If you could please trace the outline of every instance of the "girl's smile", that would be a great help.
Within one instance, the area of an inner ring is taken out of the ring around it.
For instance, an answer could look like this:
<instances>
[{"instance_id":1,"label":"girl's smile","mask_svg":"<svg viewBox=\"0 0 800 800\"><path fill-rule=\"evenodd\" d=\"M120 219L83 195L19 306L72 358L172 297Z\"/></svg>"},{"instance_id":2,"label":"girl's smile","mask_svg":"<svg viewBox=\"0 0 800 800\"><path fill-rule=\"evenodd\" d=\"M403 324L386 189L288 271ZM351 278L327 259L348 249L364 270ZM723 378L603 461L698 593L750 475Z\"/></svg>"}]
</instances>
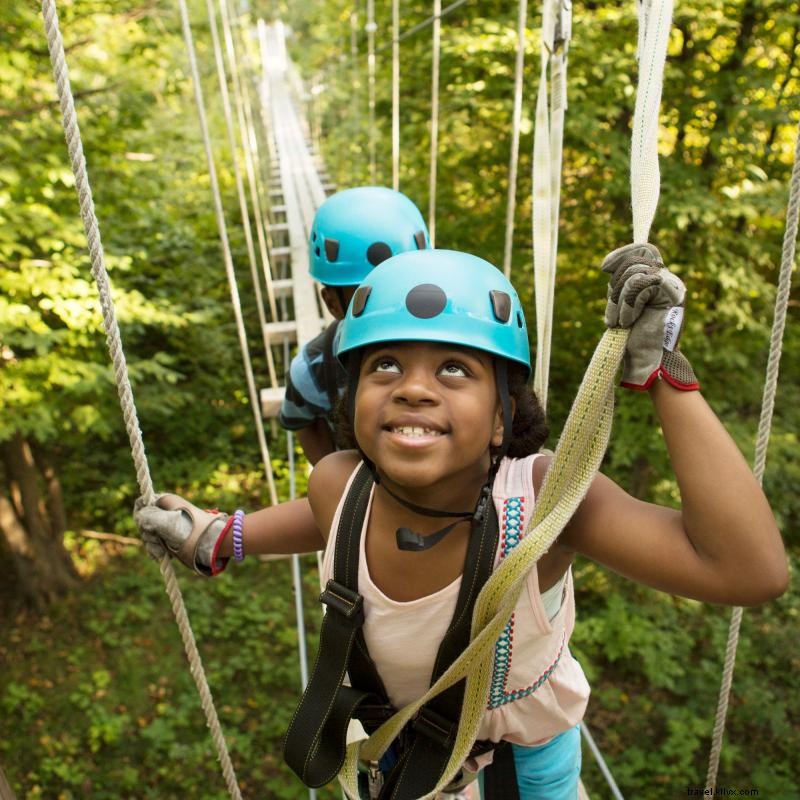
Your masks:
<instances>
[{"instance_id":1,"label":"girl's smile","mask_svg":"<svg viewBox=\"0 0 800 800\"><path fill-rule=\"evenodd\" d=\"M462 498L462 502L472 502L486 478L490 463L489 447L502 439L502 422L497 402L493 356L474 349L430 342L393 342L368 349L362 360L356 396L355 431L357 440L364 452L376 465L383 477L417 497L426 496L440 505L446 497Z\"/></svg>"}]
</instances>

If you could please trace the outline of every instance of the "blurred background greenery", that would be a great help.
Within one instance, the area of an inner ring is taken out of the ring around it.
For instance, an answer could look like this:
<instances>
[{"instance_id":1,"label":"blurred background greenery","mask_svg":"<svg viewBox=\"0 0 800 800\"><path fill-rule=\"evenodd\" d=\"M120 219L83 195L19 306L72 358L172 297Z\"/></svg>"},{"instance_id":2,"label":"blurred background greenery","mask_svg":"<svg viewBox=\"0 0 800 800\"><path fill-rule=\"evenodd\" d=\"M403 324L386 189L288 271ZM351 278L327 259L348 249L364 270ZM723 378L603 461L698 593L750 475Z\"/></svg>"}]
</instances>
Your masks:
<instances>
[{"instance_id":1,"label":"blurred background greenery","mask_svg":"<svg viewBox=\"0 0 800 800\"><path fill-rule=\"evenodd\" d=\"M92 537L93 532L135 535L130 512L137 489L108 357L61 127L41 18L34 3L7 3L0 10L0 549L6 568L0 591L0 764L19 798L223 798L226 794L158 572L136 544ZM90 174L144 439L156 488L184 493L202 505L254 508L269 502L243 377L176 5L168 0L63 0L59 9ZM783 0L694 0L677 4L664 85L661 145L662 191L651 238L690 288L684 347L701 377L705 395L750 458L760 405L798 112L800 4ZM703 782L729 612L649 591L583 561L575 568L579 622L572 642L594 688L587 719L624 793L670 799ZM607 251L630 240L629 142L636 76L635 3L576 2L569 72L559 250L549 408L553 445L601 329L606 283L597 266ZM289 562L244 565L210 583L179 575L245 797L300 798L307 792L281 763L280 742L300 686ZM443 21L437 243L502 262L516 38L516 3L472 0ZM758 789L761 797L798 798L800 687L797 593L793 592L745 616L719 785ZM349 0L253 1L241 22L281 17L291 28L289 45L308 87L307 113L329 172L340 188L369 182L365 4ZM796 564L800 515L798 305L791 301L765 485ZM680 500L647 399L620 391L614 435L603 469L636 495L670 505ZM431 51L429 27L402 42L401 189L427 210ZM533 321L530 221L532 122L538 67L539 8L531 4L512 278ZM190 3L243 301L253 304L203 2ZM376 6L378 183L390 183L390 2ZM286 439L274 430L270 448L282 498L288 491ZM312 653L317 615L315 564L304 560ZM245 307L256 372L266 377L255 308ZM430 3L402 0L404 30L430 16ZM604 783L587 753L584 779L592 797L608 796Z\"/></svg>"}]
</instances>

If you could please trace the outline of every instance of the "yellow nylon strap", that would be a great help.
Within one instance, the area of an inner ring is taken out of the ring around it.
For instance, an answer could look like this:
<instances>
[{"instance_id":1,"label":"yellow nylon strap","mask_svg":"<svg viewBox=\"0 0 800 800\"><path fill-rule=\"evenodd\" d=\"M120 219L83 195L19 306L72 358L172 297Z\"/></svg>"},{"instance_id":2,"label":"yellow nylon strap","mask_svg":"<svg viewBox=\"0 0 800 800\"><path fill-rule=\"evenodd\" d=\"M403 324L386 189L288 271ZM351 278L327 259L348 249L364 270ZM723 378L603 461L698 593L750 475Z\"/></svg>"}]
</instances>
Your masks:
<instances>
[{"instance_id":1,"label":"yellow nylon strap","mask_svg":"<svg viewBox=\"0 0 800 800\"><path fill-rule=\"evenodd\" d=\"M400 710L367 739L349 745L345 762L339 778L346 795L353 800L359 799L357 785L358 761L377 761L405 725L427 701L466 676L466 686L456 742L447 767L435 789L421 800L432 799L452 780L468 756L477 736L489 693L495 643L508 622L529 572L557 538L586 494L602 460L609 439L613 417L615 376L624 353L628 330L608 329L596 349L577 394L557 446L524 538L487 581L477 599L473 615L471 644L422 697Z\"/></svg>"}]
</instances>

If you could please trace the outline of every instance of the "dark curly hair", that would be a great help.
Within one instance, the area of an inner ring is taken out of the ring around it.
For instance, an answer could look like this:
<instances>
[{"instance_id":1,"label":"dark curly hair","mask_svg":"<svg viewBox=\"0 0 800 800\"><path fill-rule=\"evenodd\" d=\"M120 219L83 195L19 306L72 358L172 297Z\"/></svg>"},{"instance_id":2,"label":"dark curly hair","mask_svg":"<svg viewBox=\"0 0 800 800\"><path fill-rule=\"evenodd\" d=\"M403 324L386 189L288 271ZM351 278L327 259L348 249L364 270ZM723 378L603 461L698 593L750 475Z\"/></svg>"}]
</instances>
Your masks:
<instances>
[{"instance_id":1,"label":"dark curly hair","mask_svg":"<svg viewBox=\"0 0 800 800\"><path fill-rule=\"evenodd\" d=\"M511 436L507 455L514 458L521 458L539 451L549 435L543 409L528 383L525 369L521 363L509 361L507 370L509 395L515 403ZM349 379L344 393L339 398L333 410L333 416L336 444L339 449L356 449L357 445L349 416L350 398L352 379ZM351 362L347 375L352 376L358 366ZM492 448L492 455L496 454L498 448Z\"/></svg>"}]
</instances>

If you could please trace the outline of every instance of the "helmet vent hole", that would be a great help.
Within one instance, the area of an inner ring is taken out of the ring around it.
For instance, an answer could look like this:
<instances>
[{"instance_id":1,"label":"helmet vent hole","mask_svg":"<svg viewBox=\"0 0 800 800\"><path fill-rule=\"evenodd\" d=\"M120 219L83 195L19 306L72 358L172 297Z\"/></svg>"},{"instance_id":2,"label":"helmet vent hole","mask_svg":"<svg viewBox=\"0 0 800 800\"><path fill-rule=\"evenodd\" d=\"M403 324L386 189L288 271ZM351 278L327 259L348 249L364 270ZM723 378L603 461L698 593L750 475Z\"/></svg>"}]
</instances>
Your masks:
<instances>
[{"instance_id":1,"label":"helmet vent hole","mask_svg":"<svg viewBox=\"0 0 800 800\"><path fill-rule=\"evenodd\" d=\"M392 256L392 251L388 244L381 242L372 243L367 250L367 259L372 266L376 266Z\"/></svg>"},{"instance_id":2,"label":"helmet vent hole","mask_svg":"<svg viewBox=\"0 0 800 800\"><path fill-rule=\"evenodd\" d=\"M354 295L351 304L352 313L353 317L359 317L364 311L371 290L371 286L359 286Z\"/></svg>"},{"instance_id":3,"label":"helmet vent hole","mask_svg":"<svg viewBox=\"0 0 800 800\"><path fill-rule=\"evenodd\" d=\"M502 323L507 323L511 316L511 298L507 292L496 290L490 290L490 296L494 315L497 320Z\"/></svg>"},{"instance_id":4,"label":"helmet vent hole","mask_svg":"<svg viewBox=\"0 0 800 800\"><path fill-rule=\"evenodd\" d=\"M418 250L422 250L426 249L426 237L424 231L420 230L414 234L414 239Z\"/></svg>"},{"instance_id":5,"label":"helmet vent hole","mask_svg":"<svg viewBox=\"0 0 800 800\"><path fill-rule=\"evenodd\" d=\"M517 311L516 319L517 317L517 323L519 328L522 329L524 328L524 321L521 313Z\"/></svg>"},{"instance_id":6,"label":"helmet vent hole","mask_svg":"<svg viewBox=\"0 0 800 800\"><path fill-rule=\"evenodd\" d=\"M339 252L339 243L336 239L326 238L324 242L325 253L328 261L333 263L337 260Z\"/></svg>"},{"instance_id":7,"label":"helmet vent hole","mask_svg":"<svg viewBox=\"0 0 800 800\"><path fill-rule=\"evenodd\" d=\"M315 254L318 258L320 256L321 252L321 251L318 245L315 249Z\"/></svg>"}]
</instances>

